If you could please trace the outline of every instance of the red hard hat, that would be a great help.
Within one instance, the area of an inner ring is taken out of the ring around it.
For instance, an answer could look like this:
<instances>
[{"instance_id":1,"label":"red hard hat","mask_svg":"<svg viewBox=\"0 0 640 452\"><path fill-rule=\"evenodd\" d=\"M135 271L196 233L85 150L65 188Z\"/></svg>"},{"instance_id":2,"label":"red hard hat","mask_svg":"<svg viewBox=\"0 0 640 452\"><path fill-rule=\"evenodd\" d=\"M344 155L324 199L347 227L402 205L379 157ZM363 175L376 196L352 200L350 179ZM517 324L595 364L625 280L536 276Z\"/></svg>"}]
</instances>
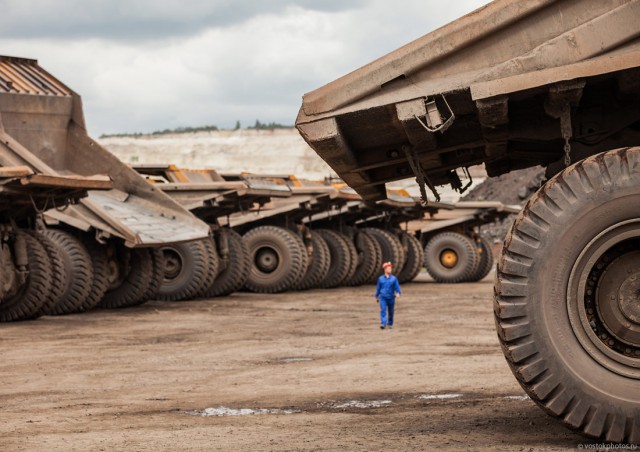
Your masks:
<instances>
[{"instance_id":1,"label":"red hard hat","mask_svg":"<svg viewBox=\"0 0 640 452\"><path fill-rule=\"evenodd\" d=\"M392 263L391 262L387 262L383 264L382 267L383 269L387 267L392 267Z\"/></svg>"}]
</instances>

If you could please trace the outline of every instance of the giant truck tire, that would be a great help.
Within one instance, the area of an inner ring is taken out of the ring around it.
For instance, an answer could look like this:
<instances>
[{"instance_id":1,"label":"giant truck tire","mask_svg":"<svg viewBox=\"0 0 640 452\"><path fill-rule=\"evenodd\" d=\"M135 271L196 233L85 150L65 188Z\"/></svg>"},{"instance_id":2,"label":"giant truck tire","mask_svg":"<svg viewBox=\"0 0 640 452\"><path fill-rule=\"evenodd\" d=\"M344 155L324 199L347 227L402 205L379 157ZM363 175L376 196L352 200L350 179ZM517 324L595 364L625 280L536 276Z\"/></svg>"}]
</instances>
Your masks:
<instances>
[{"instance_id":1,"label":"giant truck tire","mask_svg":"<svg viewBox=\"0 0 640 452\"><path fill-rule=\"evenodd\" d=\"M164 258L164 265L165 271L163 281L157 294L156 299L167 301L182 301L195 298L196 294L202 289L207 279L210 259L204 244L199 240L166 245L161 248Z\"/></svg>"},{"instance_id":2,"label":"giant truck tire","mask_svg":"<svg viewBox=\"0 0 640 452\"><path fill-rule=\"evenodd\" d=\"M326 276L329 271L330 265L330 253L329 248L325 240L318 234L312 232L312 242L313 252L309 259L309 263L306 271L303 277L294 289L299 290L307 290L317 287Z\"/></svg>"},{"instance_id":3,"label":"giant truck tire","mask_svg":"<svg viewBox=\"0 0 640 452\"><path fill-rule=\"evenodd\" d=\"M163 281L165 269L164 264L164 254L160 248L150 248L149 251L151 256L152 266L152 278L143 297L144 300L152 300L156 298Z\"/></svg>"},{"instance_id":4,"label":"giant truck tire","mask_svg":"<svg viewBox=\"0 0 640 452\"><path fill-rule=\"evenodd\" d=\"M498 333L506 359L519 382L532 399L547 412L569 426L591 437L613 442L636 444L640 442L640 306L638 302L640 285L640 147L611 151L590 157L564 170L539 189L516 219L505 240L505 245L497 267L494 308Z\"/></svg>"},{"instance_id":5,"label":"giant truck tire","mask_svg":"<svg viewBox=\"0 0 640 452\"><path fill-rule=\"evenodd\" d=\"M469 281L477 271L480 261L480 257L476 245L472 239L462 234L454 232L442 232L429 239L425 248L425 252L424 263L427 271L432 276L434 280L440 283L457 283Z\"/></svg>"},{"instance_id":6,"label":"giant truck tire","mask_svg":"<svg viewBox=\"0 0 640 452\"><path fill-rule=\"evenodd\" d=\"M284 229L291 234L298 243L298 245L302 251L300 255L302 262L302 267L303 269L298 276L298 277L292 284L291 289L297 288L296 287L304 277L307 271L310 261L309 251L308 251L304 241L300 234L289 229Z\"/></svg>"},{"instance_id":7,"label":"giant truck tire","mask_svg":"<svg viewBox=\"0 0 640 452\"><path fill-rule=\"evenodd\" d=\"M363 231L359 231L355 233L354 241L356 252L356 268L352 277L346 281L346 285L353 286L359 286L368 283L381 265L380 259L380 255L376 246L376 240L367 233Z\"/></svg>"},{"instance_id":8,"label":"giant truck tire","mask_svg":"<svg viewBox=\"0 0 640 452\"><path fill-rule=\"evenodd\" d=\"M373 270L370 274L365 282L371 284L376 284L379 277L383 272L382 268L383 260L383 255L382 248L379 241L371 234L365 230L361 230L361 233L366 234L371 240L372 250L374 251L376 264Z\"/></svg>"},{"instance_id":9,"label":"giant truck tire","mask_svg":"<svg viewBox=\"0 0 640 452\"><path fill-rule=\"evenodd\" d=\"M397 236L388 231L377 228L368 228L363 229L376 240L380 246L381 252L382 262L391 262L394 269L402 268L404 264L405 258L401 243ZM375 283L381 274L383 269L379 268L372 278L370 282Z\"/></svg>"},{"instance_id":10,"label":"giant truck tire","mask_svg":"<svg viewBox=\"0 0 640 452\"><path fill-rule=\"evenodd\" d=\"M339 231L333 231L337 234L342 238L346 245L349 251L350 260L348 260L349 264L349 267L343 279L339 285L348 285L348 283L352 278L355 273L359 263L359 255L358 251L354 242L354 238L345 232Z\"/></svg>"},{"instance_id":11,"label":"giant truck tire","mask_svg":"<svg viewBox=\"0 0 640 452\"><path fill-rule=\"evenodd\" d=\"M247 232L243 237L249 252L251 267L245 286L250 291L260 293L276 293L283 292L291 288L300 281L306 270L307 253L293 233L283 228L275 226L259 226Z\"/></svg>"},{"instance_id":12,"label":"giant truck tire","mask_svg":"<svg viewBox=\"0 0 640 452\"><path fill-rule=\"evenodd\" d=\"M21 236L20 239L25 241L28 261L28 274L26 280L14 295L0 302L0 322L6 322L32 319L37 317L42 313L42 308L47 300L48 294L52 286L52 270L50 261L45 248L42 243L32 236L20 231L15 234Z\"/></svg>"},{"instance_id":13,"label":"giant truck tire","mask_svg":"<svg viewBox=\"0 0 640 452\"><path fill-rule=\"evenodd\" d=\"M402 232L403 238L407 244L407 248L404 267L402 269L397 275L397 277L400 283L410 282L416 278L420 272L424 262L424 251L420 242L416 237L405 232Z\"/></svg>"},{"instance_id":14,"label":"giant truck tire","mask_svg":"<svg viewBox=\"0 0 640 452\"><path fill-rule=\"evenodd\" d=\"M27 230L26 232L35 238L44 246L51 265L52 278L51 279L51 288L47 296L46 300L41 309L40 315L49 310L52 310L63 298L70 276L66 265L63 259L63 252L58 245L41 231L35 231Z\"/></svg>"},{"instance_id":15,"label":"giant truck tire","mask_svg":"<svg viewBox=\"0 0 640 452\"><path fill-rule=\"evenodd\" d=\"M88 296L80 307L74 312L83 312L88 311L96 307L105 295L109 287L109 260L106 246L99 243L91 237L85 236L82 241L89 252L93 269L93 279L91 283L91 289Z\"/></svg>"},{"instance_id":16,"label":"giant truck tire","mask_svg":"<svg viewBox=\"0 0 640 452\"><path fill-rule=\"evenodd\" d=\"M43 314L50 315L64 315L76 312L81 308L89 296L91 291L94 277L94 273L92 261L89 252L80 239L66 231L49 229L42 232L42 234L52 241L58 248L65 270L69 277L65 283L62 294L58 302L54 305L48 306L43 309Z\"/></svg>"},{"instance_id":17,"label":"giant truck tire","mask_svg":"<svg viewBox=\"0 0 640 452\"><path fill-rule=\"evenodd\" d=\"M204 246L209 260L208 269L203 286L196 295L198 297L205 297L207 292L212 288L217 277L220 265L218 254L215 242L211 236L202 240Z\"/></svg>"},{"instance_id":18,"label":"giant truck tire","mask_svg":"<svg viewBox=\"0 0 640 452\"><path fill-rule=\"evenodd\" d=\"M213 284L202 296L209 297L225 296L239 290L244 286L249 275L251 265L249 251L240 234L230 229L224 231L227 235L229 248L229 256L226 268L222 269L218 274Z\"/></svg>"},{"instance_id":19,"label":"giant truck tire","mask_svg":"<svg viewBox=\"0 0 640 452\"><path fill-rule=\"evenodd\" d=\"M330 259L330 268L326 275L317 286L323 288L332 288L340 286L346 278L351 269L352 252L349 247L347 240L344 235L332 230L324 229L318 229L313 231L325 240L329 249Z\"/></svg>"},{"instance_id":20,"label":"giant truck tire","mask_svg":"<svg viewBox=\"0 0 640 452\"><path fill-rule=\"evenodd\" d=\"M470 279L470 281L480 281L484 279L490 272L494 265L494 261L493 250L491 244L485 237L479 236L478 238L477 247L480 251L480 257L479 264L477 270L474 274Z\"/></svg>"},{"instance_id":21,"label":"giant truck tire","mask_svg":"<svg viewBox=\"0 0 640 452\"><path fill-rule=\"evenodd\" d=\"M123 247L110 259L110 266L118 266L113 270L115 273L115 279L111 281L109 288L98 304L98 308L112 309L136 306L142 304L149 299L145 297L153 278L153 258L150 249L127 249Z\"/></svg>"}]
</instances>

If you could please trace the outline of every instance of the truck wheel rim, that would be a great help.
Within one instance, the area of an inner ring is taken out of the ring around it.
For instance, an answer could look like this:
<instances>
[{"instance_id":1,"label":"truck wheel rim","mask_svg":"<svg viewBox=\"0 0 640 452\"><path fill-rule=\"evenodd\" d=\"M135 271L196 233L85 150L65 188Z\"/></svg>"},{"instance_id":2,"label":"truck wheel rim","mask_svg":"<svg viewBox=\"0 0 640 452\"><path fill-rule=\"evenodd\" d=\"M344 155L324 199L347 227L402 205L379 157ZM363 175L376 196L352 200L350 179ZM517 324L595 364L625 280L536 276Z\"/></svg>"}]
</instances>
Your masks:
<instances>
[{"instance_id":1,"label":"truck wheel rim","mask_svg":"<svg viewBox=\"0 0 640 452\"><path fill-rule=\"evenodd\" d=\"M181 274L183 266L183 258L181 254L176 250L172 248L166 248L162 249L164 257L164 268L165 266L164 279L166 281L170 281L175 279Z\"/></svg>"},{"instance_id":2,"label":"truck wheel rim","mask_svg":"<svg viewBox=\"0 0 640 452\"><path fill-rule=\"evenodd\" d=\"M440 255L440 263L446 268L450 269L455 267L458 262L458 257L457 253L453 250L449 249L445 249Z\"/></svg>"},{"instance_id":3,"label":"truck wheel rim","mask_svg":"<svg viewBox=\"0 0 640 452\"><path fill-rule=\"evenodd\" d=\"M262 247L257 250L255 257L255 262L256 266L261 272L266 273L271 273L277 269L279 265L280 259L277 251L270 247Z\"/></svg>"},{"instance_id":4,"label":"truck wheel rim","mask_svg":"<svg viewBox=\"0 0 640 452\"><path fill-rule=\"evenodd\" d=\"M572 329L583 347L595 361L612 371L631 378L640 379L640 220L629 220L610 227L594 238L584 249L574 264L569 281L567 296L568 313Z\"/></svg>"},{"instance_id":5,"label":"truck wheel rim","mask_svg":"<svg viewBox=\"0 0 640 452\"><path fill-rule=\"evenodd\" d=\"M107 275L107 279L109 283L109 289L114 289L120 286L124 279L122 270L115 256L110 258L107 265L107 269L108 273Z\"/></svg>"}]
</instances>

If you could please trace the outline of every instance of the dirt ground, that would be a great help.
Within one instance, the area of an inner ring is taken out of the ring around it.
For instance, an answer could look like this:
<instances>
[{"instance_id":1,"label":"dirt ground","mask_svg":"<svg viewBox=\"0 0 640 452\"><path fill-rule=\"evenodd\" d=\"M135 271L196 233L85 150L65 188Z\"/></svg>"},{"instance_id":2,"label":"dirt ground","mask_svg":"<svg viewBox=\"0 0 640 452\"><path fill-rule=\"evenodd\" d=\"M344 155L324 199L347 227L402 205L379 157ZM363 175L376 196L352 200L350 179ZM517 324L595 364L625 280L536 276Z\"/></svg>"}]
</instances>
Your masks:
<instances>
[{"instance_id":1,"label":"dirt ground","mask_svg":"<svg viewBox=\"0 0 640 452\"><path fill-rule=\"evenodd\" d=\"M45 317L36 321L2 325L0 339L0 450L420 450L434 447L456 449L553 450L574 448L589 441L554 422L528 399L511 374L499 348L494 330L491 303L491 277L480 283L441 286L420 275L418 282L404 285L404 297L398 302L395 329L379 330L373 287L334 289L275 295L235 294L227 298L176 303L154 302L130 310L102 311L63 317Z\"/></svg>"}]
</instances>

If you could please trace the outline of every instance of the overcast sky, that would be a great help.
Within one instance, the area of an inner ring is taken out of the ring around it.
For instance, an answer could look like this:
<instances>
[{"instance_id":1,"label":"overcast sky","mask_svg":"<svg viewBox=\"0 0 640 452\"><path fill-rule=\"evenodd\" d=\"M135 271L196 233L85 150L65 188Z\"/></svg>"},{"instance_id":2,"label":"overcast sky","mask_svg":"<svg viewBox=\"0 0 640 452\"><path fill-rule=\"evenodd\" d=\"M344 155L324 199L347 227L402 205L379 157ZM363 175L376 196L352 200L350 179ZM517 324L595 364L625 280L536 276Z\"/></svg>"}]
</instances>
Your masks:
<instances>
[{"instance_id":1,"label":"overcast sky","mask_svg":"<svg viewBox=\"0 0 640 452\"><path fill-rule=\"evenodd\" d=\"M256 121L293 124L304 94L484 4L487 0L322 0L156 0L0 0L0 54L38 59L41 65L81 95L89 129L92 135L120 132L146 132L173 127L212 125L231 129L239 119L244 127Z\"/></svg>"}]
</instances>

